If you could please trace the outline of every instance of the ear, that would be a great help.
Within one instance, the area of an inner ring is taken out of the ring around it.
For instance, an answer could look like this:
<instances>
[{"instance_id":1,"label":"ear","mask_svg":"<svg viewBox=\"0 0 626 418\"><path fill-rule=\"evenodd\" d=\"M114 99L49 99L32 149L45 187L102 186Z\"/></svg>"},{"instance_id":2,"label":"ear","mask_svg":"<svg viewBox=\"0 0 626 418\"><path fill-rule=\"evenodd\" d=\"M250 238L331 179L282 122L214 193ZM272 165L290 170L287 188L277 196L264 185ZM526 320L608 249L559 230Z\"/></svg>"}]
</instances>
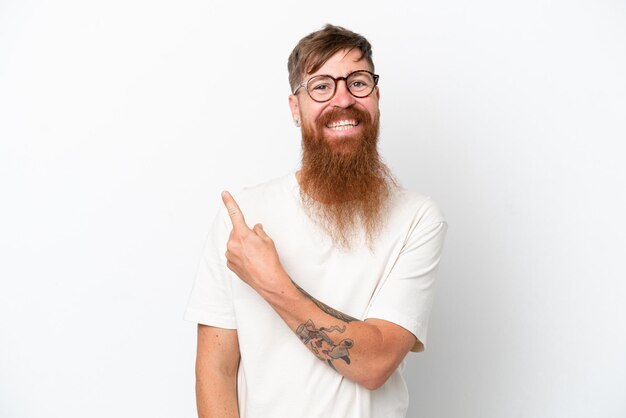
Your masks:
<instances>
[{"instance_id":1,"label":"ear","mask_svg":"<svg viewBox=\"0 0 626 418\"><path fill-rule=\"evenodd\" d=\"M378 86L377 85L375 89L376 91L376 96L377 100L380 100L380 91Z\"/></svg>"},{"instance_id":2,"label":"ear","mask_svg":"<svg viewBox=\"0 0 626 418\"><path fill-rule=\"evenodd\" d=\"M298 98L294 95L293 94L289 96L289 104L292 116L293 119L296 120L301 121L301 117L300 116Z\"/></svg>"}]
</instances>

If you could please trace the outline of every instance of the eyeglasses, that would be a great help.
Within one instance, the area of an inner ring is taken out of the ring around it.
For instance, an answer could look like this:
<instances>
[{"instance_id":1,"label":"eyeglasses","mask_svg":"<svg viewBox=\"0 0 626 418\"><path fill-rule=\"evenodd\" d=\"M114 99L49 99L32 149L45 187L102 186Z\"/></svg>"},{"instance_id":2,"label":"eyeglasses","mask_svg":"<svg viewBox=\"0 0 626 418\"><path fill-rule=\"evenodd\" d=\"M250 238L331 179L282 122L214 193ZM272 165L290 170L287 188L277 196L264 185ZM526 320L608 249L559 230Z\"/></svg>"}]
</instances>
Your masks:
<instances>
[{"instance_id":1,"label":"eyeglasses","mask_svg":"<svg viewBox=\"0 0 626 418\"><path fill-rule=\"evenodd\" d=\"M355 97L360 98L366 97L373 92L380 76L365 70L359 70L351 73L344 77L333 77L329 75L317 75L310 78L298 86L293 93L295 95L300 88L304 88L313 100L320 103L328 101L332 99L336 93L338 81L343 80L345 81L348 92Z\"/></svg>"}]
</instances>

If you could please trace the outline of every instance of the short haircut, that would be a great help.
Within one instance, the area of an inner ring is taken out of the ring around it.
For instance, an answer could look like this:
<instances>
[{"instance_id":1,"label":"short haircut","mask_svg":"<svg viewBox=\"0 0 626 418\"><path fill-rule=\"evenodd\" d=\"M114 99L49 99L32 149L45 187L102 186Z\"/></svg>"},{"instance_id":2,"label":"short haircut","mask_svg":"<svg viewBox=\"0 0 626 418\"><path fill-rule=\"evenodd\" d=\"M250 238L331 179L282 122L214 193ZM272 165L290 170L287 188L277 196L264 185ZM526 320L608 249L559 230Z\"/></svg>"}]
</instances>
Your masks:
<instances>
[{"instance_id":1,"label":"short haircut","mask_svg":"<svg viewBox=\"0 0 626 418\"><path fill-rule=\"evenodd\" d=\"M302 81L302 79L305 75L313 73L323 66L325 62L338 52L345 49L352 50L356 48L360 50L361 54L360 59L365 59L373 73L374 69L371 44L361 35L339 26L327 24L321 30L311 33L300 40L289 56L288 61L289 81L292 93Z\"/></svg>"}]
</instances>

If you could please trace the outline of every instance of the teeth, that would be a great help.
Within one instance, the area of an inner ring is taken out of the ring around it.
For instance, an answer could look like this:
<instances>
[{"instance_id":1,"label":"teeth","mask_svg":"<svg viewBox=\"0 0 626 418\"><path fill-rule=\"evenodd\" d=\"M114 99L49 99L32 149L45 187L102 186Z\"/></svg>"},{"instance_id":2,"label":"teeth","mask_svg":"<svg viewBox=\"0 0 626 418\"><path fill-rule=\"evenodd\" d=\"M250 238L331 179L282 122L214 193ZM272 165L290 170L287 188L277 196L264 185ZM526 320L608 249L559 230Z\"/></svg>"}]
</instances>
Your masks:
<instances>
[{"instance_id":1,"label":"teeth","mask_svg":"<svg viewBox=\"0 0 626 418\"><path fill-rule=\"evenodd\" d=\"M342 120L340 121L336 121L331 123L327 125L328 128L335 129L343 130L344 129L350 129L350 128L358 125L358 122L354 120Z\"/></svg>"}]
</instances>

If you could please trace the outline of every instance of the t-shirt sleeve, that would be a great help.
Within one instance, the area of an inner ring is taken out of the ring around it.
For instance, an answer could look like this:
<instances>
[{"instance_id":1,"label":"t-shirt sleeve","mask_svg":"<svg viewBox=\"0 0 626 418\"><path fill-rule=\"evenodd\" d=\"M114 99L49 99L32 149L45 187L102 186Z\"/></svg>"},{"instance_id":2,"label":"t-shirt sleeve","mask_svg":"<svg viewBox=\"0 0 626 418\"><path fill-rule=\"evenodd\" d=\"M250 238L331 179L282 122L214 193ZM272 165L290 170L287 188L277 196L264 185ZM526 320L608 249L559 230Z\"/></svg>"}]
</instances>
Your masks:
<instances>
[{"instance_id":1,"label":"t-shirt sleeve","mask_svg":"<svg viewBox=\"0 0 626 418\"><path fill-rule=\"evenodd\" d=\"M231 271L227 268L225 256L227 240L230 230L224 210L220 209L212 224L205 243L197 270L194 283L184 315L184 319L201 324L230 329L237 329L233 305L231 278Z\"/></svg>"},{"instance_id":2,"label":"t-shirt sleeve","mask_svg":"<svg viewBox=\"0 0 626 418\"><path fill-rule=\"evenodd\" d=\"M428 322L433 302L437 269L439 264L444 240L447 230L447 225L437 205L429 200L424 211L418 210L412 221L407 235L393 266L375 296L365 317L383 319L401 326L414 334L418 340L410 351L423 351L426 344Z\"/></svg>"}]
</instances>

